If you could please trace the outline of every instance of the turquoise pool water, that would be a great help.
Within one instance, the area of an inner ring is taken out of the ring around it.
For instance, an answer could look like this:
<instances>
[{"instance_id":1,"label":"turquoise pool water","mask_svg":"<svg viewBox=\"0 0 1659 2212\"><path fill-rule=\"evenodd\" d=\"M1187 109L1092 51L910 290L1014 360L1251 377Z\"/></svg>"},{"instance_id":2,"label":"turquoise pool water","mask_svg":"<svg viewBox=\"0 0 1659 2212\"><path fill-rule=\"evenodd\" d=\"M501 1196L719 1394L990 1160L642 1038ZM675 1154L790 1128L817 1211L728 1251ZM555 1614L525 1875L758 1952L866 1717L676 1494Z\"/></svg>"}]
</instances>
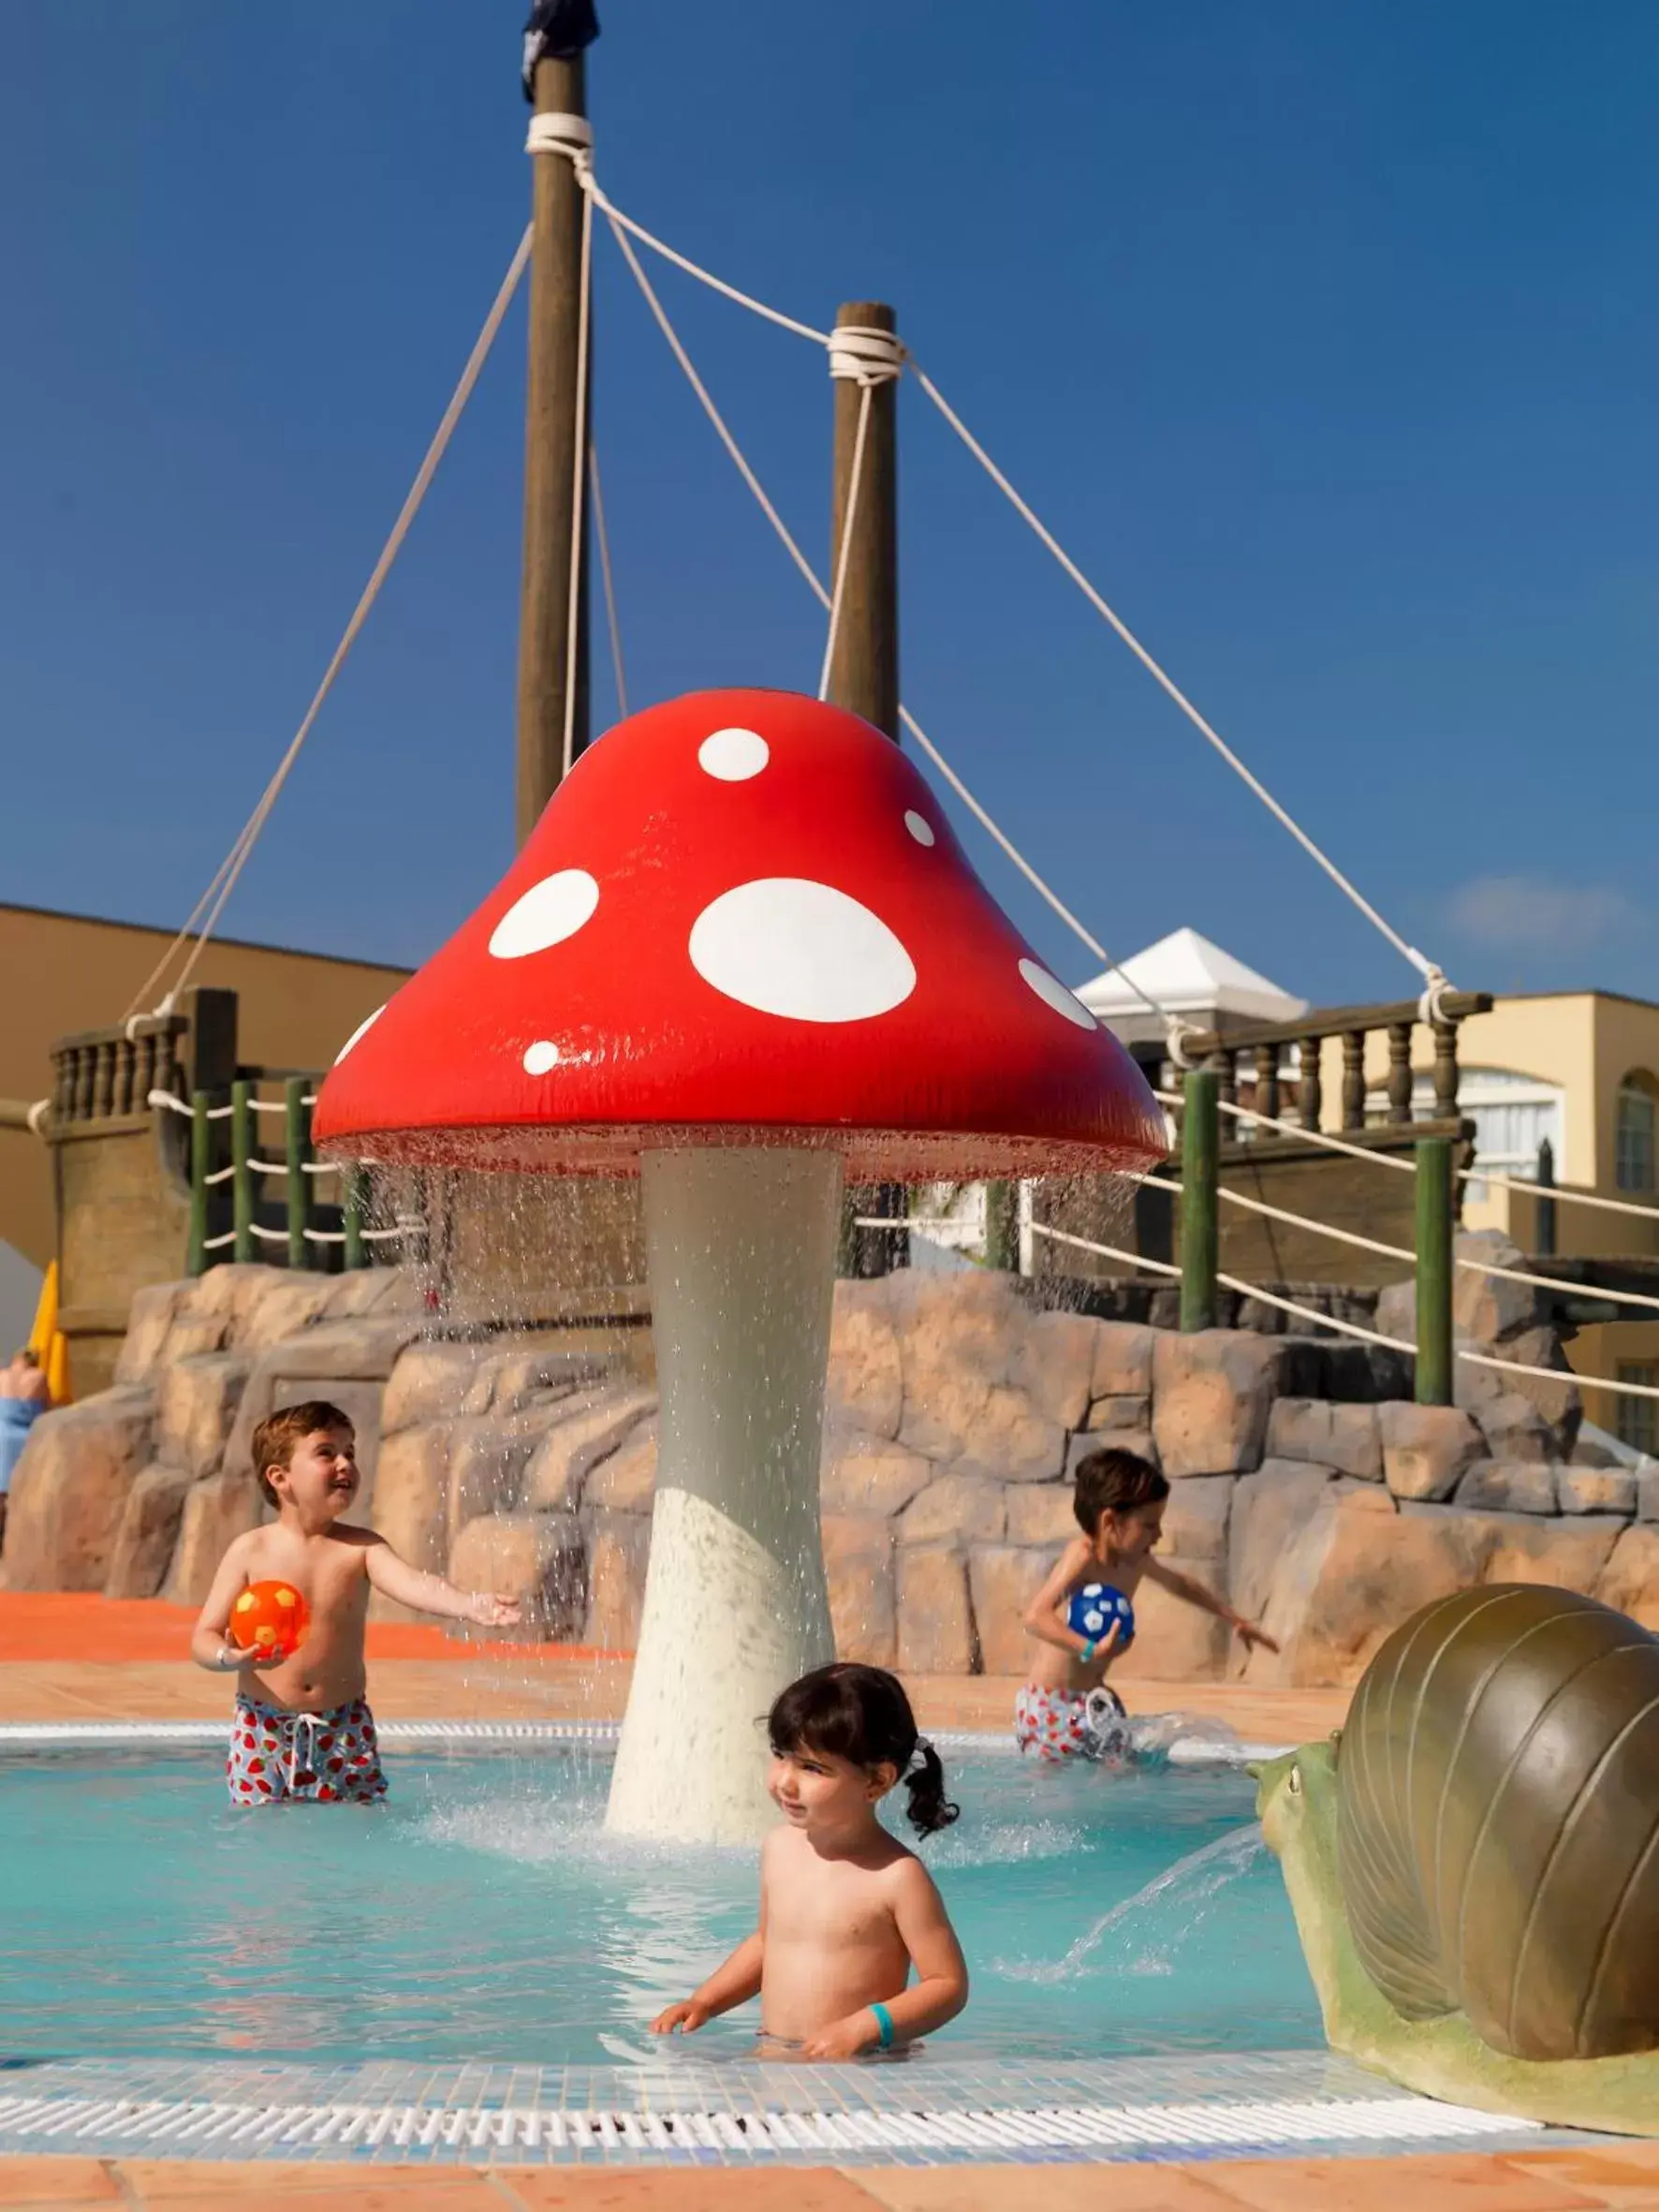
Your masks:
<instances>
[{"instance_id":1,"label":"turquoise pool water","mask_svg":"<svg viewBox=\"0 0 1659 2212\"><path fill-rule=\"evenodd\" d=\"M0 2057L184 2053L596 2063L646 2056L651 2014L689 1989L754 1922L755 1854L623 1847L601 1835L605 1761L586 1752L538 1749L534 1755L391 1758L392 1802L382 1809L297 1807L232 1815L213 1759L0 1761ZM950 2057L1054 2057L1319 2046L1319 2020L1276 1867L1252 1826L1252 1785L1235 1775L1040 1770L989 1756L949 1762L962 1821L924 1848L965 1945L975 1985L969 2013L932 2045ZM702 2058L751 2053L752 2007L703 2030L688 2047Z\"/></svg>"}]
</instances>

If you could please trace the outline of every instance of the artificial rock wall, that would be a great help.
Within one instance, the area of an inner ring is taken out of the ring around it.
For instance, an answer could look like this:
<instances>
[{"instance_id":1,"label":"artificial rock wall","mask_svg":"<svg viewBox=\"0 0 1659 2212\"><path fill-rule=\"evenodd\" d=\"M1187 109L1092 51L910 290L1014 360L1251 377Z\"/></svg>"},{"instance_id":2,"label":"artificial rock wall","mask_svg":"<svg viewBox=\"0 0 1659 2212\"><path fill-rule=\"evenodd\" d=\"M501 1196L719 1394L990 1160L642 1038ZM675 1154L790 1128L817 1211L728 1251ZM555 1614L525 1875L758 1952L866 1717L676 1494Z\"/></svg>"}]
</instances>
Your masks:
<instances>
[{"instance_id":1,"label":"artificial rock wall","mask_svg":"<svg viewBox=\"0 0 1659 2212\"><path fill-rule=\"evenodd\" d=\"M1400 1355L1356 1342L1222 1329L1196 1335L1042 1306L1010 1277L976 1272L838 1285L820 1499L834 1616L842 1652L914 1672L1019 1674L1026 1661L1020 1615L1072 1528L1068 1470L1088 1449L1122 1441L1159 1461L1172 1483L1165 1552L1279 1637L1284 1654L1244 1657L1217 1623L1148 1587L1120 1677L1340 1683L1354 1679L1385 1634L1423 1602L1471 1583L1537 1579L1592 1592L1659 1627L1659 1488L1576 1446L1579 1402L1570 1377L1520 1382L1460 1363L1464 1405L1417 1408ZM648 1332L437 1335L414 1282L392 1269L324 1279L229 1265L138 1296L113 1389L38 1423L17 1471L1 1571L11 1588L81 1588L198 1603L225 1543L261 1512L248 1453L253 1426L275 1405L319 1394L338 1400L357 1423L366 1480L360 1512L418 1563L527 1598L539 1634L613 1649L632 1646L643 1586L656 1454ZM1460 1337L1533 1364L1563 1364L1522 1285L1461 1275ZM1410 1286L1379 1300L1379 1326L1410 1335Z\"/></svg>"}]
</instances>

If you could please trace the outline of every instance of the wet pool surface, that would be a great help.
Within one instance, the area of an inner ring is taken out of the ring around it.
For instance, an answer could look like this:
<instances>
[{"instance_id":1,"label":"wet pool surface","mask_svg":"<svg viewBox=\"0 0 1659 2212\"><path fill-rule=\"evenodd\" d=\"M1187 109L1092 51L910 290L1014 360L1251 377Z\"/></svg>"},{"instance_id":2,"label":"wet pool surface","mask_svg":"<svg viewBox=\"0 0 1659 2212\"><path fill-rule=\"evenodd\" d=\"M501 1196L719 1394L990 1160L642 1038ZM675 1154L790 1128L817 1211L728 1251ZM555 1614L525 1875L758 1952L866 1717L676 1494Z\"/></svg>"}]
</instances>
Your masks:
<instances>
[{"instance_id":1,"label":"wet pool surface","mask_svg":"<svg viewBox=\"0 0 1659 2212\"><path fill-rule=\"evenodd\" d=\"M600 1825L609 1764L603 1753L540 1747L519 1756L390 1757L392 1801L382 1808L298 1806L236 1815L211 1757L28 1759L0 1762L0 1852L9 1904L0 1929L0 2050L12 2057L211 2054L346 2063L374 2059L627 2066L661 2057L645 2026L659 2006L687 1992L754 1923L756 1853L650 1849L606 1838ZM1253 1830L1253 1786L1237 1774L1041 1769L988 1755L951 1761L948 1777L963 1819L923 1847L965 1946L975 1986L969 2012L932 2045L941 2060L1064 2060L1320 2047L1319 2019L1276 1866ZM753 2006L704 2029L687 2049L700 2060L748 2058L753 2053Z\"/></svg>"}]
</instances>

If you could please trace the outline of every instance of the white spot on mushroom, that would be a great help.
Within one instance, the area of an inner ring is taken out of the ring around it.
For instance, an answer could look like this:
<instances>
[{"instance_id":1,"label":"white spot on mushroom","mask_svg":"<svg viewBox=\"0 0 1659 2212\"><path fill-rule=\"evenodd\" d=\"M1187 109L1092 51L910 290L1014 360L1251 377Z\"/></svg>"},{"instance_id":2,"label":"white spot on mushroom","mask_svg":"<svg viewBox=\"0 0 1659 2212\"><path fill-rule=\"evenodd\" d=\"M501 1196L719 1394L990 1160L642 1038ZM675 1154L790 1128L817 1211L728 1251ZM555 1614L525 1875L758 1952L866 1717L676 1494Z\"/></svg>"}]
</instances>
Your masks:
<instances>
[{"instance_id":1,"label":"white spot on mushroom","mask_svg":"<svg viewBox=\"0 0 1659 2212\"><path fill-rule=\"evenodd\" d=\"M705 739L698 748L698 762L703 771L719 781L737 782L750 779L766 768L770 759L770 746L764 738L753 730L736 727L720 730Z\"/></svg>"},{"instance_id":2,"label":"white spot on mushroom","mask_svg":"<svg viewBox=\"0 0 1659 2212\"><path fill-rule=\"evenodd\" d=\"M771 877L740 885L709 904L689 933L689 956L698 974L722 995L757 1010L800 1021L831 1024L869 1019L901 1005L916 987L916 968L903 943L888 926L860 902L831 887L810 879Z\"/></svg>"},{"instance_id":3,"label":"white spot on mushroom","mask_svg":"<svg viewBox=\"0 0 1659 2212\"><path fill-rule=\"evenodd\" d=\"M1080 1028L1094 1029L1099 1025L1094 1014L1048 970L1033 960L1022 958L1019 964L1020 973L1030 989L1042 1000L1064 1017Z\"/></svg>"},{"instance_id":4,"label":"white spot on mushroom","mask_svg":"<svg viewBox=\"0 0 1659 2212\"><path fill-rule=\"evenodd\" d=\"M935 844L935 832L925 817L916 810L907 810L904 817L905 826L910 835L920 845L931 848Z\"/></svg>"},{"instance_id":5,"label":"white spot on mushroom","mask_svg":"<svg viewBox=\"0 0 1659 2212\"><path fill-rule=\"evenodd\" d=\"M516 959L548 949L574 936L594 914L599 900L599 888L594 877L581 869L565 869L544 878L522 894L498 922L490 938L489 952L498 959Z\"/></svg>"},{"instance_id":6,"label":"white spot on mushroom","mask_svg":"<svg viewBox=\"0 0 1659 2212\"><path fill-rule=\"evenodd\" d=\"M546 1040L534 1041L523 1054L522 1065L525 1071L534 1076L545 1074L559 1063L561 1056L558 1044Z\"/></svg>"},{"instance_id":7,"label":"white spot on mushroom","mask_svg":"<svg viewBox=\"0 0 1659 2212\"><path fill-rule=\"evenodd\" d=\"M335 1057L334 1066L342 1063L386 1010L383 1004L367 1016L351 1034Z\"/></svg>"}]
</instances>

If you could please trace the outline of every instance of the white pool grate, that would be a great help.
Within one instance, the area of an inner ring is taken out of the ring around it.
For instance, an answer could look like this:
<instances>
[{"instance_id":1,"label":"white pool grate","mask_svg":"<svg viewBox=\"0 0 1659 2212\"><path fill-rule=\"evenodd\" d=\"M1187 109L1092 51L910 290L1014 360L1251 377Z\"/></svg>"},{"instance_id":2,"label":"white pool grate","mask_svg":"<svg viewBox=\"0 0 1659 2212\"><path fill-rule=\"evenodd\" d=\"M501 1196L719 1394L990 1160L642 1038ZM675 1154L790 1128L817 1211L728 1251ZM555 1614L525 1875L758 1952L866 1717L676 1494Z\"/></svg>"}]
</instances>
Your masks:
<instances>
[{"instance_id":1,"label":"white pool grate","mask_svg":"<svg viewBox=\"0 0 1659 2212\"><path fill-rule=\"evenodd\" d=\"M485 2108L408 2104L229 2103L189 2101L0 2097L0 2146L95 2144L111 2152L144 2144L173 2155L212 2149L214 2155L370 2154L380 2151L494 2156L512 2150L553 2160L771 2160L915 2156L1064 2160L1387 2144L1400 2146L1526 2133L1534 2124L1403 2096L1128 2105L1091 2104L937 2109L571 2111L536 2107Z\"/></svg>"},{"instance_id":2,"label":"white pool grate","mask_svg":"<svg viewBox=\"0 0 1659 2212\"><path fill-rule=\"evenodd\" d=\"M228 1720L29 1722L0 1723L0 1755L54 1750L223 1747ZM498 1721L408 1720L378 1722L378 1736L388 1747L409 1749L453 1745L535 1745L614 1747L621 1725L613 1721L506 1720ZM1248 1762L1277 1757L1293 1747L1244 1745L1228 1740L1182 1739L1169 1747L1170 1763L1184 1768L1235 1768ZM1003 1731L936 1731L931 1740L945 1753L1019 1756L1009 1733Z\"/></svg>"}]
</instances>

